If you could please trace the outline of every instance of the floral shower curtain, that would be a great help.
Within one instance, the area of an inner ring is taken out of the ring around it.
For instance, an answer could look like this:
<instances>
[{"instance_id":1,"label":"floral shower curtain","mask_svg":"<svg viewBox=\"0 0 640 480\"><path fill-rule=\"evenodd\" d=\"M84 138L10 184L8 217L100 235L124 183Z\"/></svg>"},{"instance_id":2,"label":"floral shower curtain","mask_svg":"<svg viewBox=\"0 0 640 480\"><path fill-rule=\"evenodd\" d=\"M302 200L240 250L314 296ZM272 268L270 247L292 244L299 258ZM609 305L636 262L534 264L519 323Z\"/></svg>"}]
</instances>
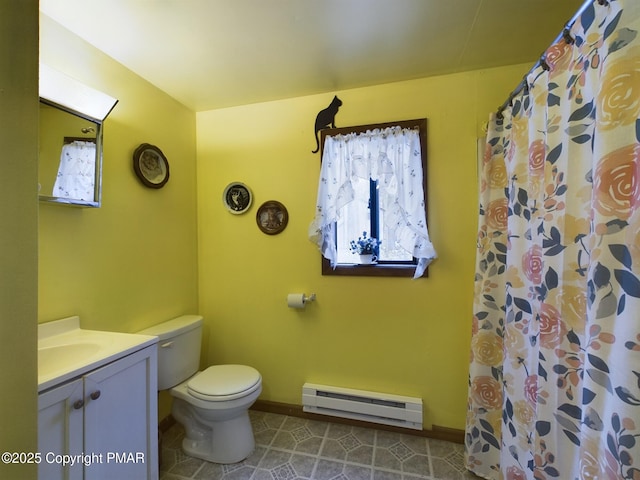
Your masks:
<instances>
[{"instance_id":1,"label":"floral shower curtain","mask_svg":"<svg viewBox=\"0 0 640 480\"><path fill-rule=\"evenodd\" d=\"M548 49L542 63L527 76L527 85L503 114L491 117L482 171L466 438L466 467L481 477L498 480L551 479L640 479L640 35L640 1L599 0L585 8L566 36Z\"/></svg>"}]
</instances>

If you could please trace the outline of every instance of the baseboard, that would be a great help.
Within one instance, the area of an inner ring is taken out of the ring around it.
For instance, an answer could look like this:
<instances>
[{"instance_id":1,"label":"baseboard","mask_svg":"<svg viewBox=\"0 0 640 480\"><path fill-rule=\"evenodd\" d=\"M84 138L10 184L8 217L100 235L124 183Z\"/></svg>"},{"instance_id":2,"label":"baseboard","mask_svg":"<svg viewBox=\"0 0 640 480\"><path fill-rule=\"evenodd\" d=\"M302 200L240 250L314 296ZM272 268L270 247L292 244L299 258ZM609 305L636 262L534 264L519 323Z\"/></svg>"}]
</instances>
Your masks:
<instances>
[{"instance_id":1,"label":"baseboard","mask_svg":"<svg viewBox=\"0 0 640 480\"><path fill-rule=\"evenodd\" d=\"M457 429L433 425L432 429L414 430L368 422L328 416L304 412L302 406L277 402L262 400L257 400L251 409L266 412L310 419L370 428L375 428L379 430L392 431L412 435L464 444L464 431Z\"/></svg>"},{"instance_id":2,"label":"baseboard","mask_svg":"<svg viewBox=\"0 0 640 480\"><path fill-rule=\"evenodd\" d=\"M262 400L257 400L251 409L258 411L316 420L363 427L395 432L447 441L460 444L464 444L464 431L457 429L433 425L432 429L414 430L362 421L334 417L304 412L302 406L277 402ZM176 423L175 419L170 415L159 421L159 430L164 433Z\"/></svg>"},{"instance_id":3,"label":"baseboard","mask_svg":"<svg viewBox=\"0 0 640 480\"><path fill-rule=\"evenodd\" d=\"M164 433L169 430L172 426L176 424L176 420L174 418L170 413L168 416L159 421L158 426L160 432Z\"/></svg>"}]
</instances>

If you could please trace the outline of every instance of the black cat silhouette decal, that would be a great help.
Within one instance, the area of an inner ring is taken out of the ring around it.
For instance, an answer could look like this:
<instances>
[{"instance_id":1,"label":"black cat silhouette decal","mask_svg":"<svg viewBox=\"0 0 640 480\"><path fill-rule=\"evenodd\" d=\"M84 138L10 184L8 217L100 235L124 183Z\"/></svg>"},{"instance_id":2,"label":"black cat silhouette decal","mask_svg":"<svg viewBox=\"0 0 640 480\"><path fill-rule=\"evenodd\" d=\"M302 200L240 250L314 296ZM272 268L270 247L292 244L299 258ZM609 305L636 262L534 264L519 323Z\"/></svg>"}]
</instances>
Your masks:
<instances>
[{"instance_id":1,"label":"black cat silhouette decal","mask_svg":"<svg viewBox=\"0 0 640 480\"><path fill-rule=\"evenodd\" d=\"M329 106L319 112L316 117L315 126L316 150L312 151L312 153L316 153L320 150L319 137L318 135L320 130L331 127L332 128L336 128L335 121L335 116L343 102L335 95Z\"/></svg>"}]
</instances>

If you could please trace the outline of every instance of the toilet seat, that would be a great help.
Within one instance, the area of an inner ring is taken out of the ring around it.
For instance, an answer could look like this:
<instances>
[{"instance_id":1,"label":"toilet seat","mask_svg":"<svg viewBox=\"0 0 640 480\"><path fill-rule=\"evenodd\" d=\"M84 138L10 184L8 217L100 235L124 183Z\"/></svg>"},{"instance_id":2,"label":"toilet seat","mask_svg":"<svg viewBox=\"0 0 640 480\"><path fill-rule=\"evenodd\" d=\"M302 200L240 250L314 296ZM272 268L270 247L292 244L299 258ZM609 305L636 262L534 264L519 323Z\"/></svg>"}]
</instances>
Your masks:
<instances>
[{"instance_id":1,"label":"toilet seat","mask_svg":"<svg viewBox=\"0 0 640 480\"><path fill-rule=\"evenodd\" d=\"M253 392L261 386L261 375L257 370L251 367L243 365L217 365L209 367L205 370L197 374L187 382L187 392L194 397L203 400L215 402L232 400L243 397Z\"/></svg>"}]
</instances>

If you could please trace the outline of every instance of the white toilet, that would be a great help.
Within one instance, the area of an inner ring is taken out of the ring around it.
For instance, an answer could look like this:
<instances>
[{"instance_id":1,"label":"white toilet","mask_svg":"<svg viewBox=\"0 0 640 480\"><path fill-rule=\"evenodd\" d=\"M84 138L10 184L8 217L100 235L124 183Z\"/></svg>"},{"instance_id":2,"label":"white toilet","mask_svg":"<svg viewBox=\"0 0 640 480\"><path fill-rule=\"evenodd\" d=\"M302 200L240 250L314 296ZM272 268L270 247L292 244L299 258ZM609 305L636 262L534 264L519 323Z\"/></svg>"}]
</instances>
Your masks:
<instances>
[{"instance_id":1,"label":"white toilet","mask_svg":"<svg viewBox=\"0 0 640 480\"><path fill-rule=\"evenodd\" d=\"M215 365L198 373L202 331L202 317L197 315L185 315L144 330L139 333L158 337L158 390L170 389L173 397L172 416L186 429L182 447L187 455L222 464L237 463L248 457L254 451L255 443L248 410L262 392L261 374L252 367L241 365Z\"/></svg>"}]
</instances>

